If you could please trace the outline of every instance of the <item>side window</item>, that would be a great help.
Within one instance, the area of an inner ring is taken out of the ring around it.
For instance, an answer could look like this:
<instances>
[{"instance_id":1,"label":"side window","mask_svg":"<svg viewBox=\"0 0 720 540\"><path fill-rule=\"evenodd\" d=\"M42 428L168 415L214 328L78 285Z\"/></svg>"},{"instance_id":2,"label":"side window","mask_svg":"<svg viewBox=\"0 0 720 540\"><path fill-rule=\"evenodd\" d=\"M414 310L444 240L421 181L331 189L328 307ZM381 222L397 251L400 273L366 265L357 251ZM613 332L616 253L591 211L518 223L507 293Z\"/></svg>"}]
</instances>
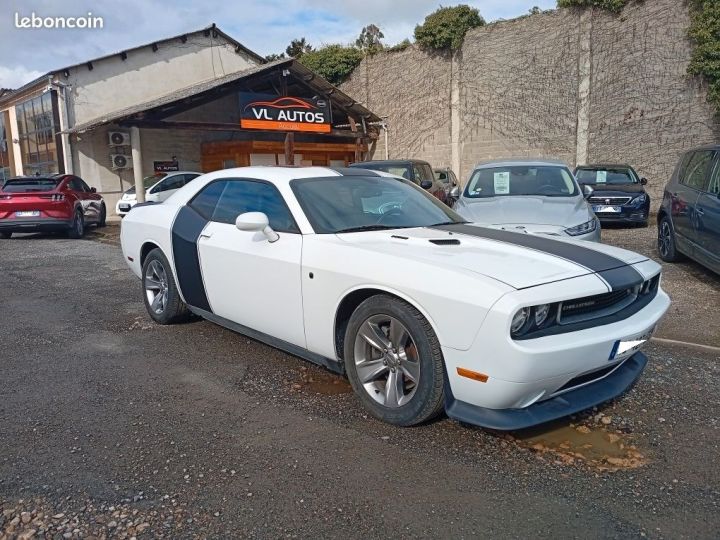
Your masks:
<instances>
[{"instance_id":1,"label":"side window","mask_svg":"<svg viewBox=\"0 0 720 540\"><path fill-rule=\"evenodd\" d=\"M70 190L77 192L83 192L84 190L80 180L78 178L74 177L68 181L67 185Z\"/></svg>"},{"instance_id":2,"label":"side window","mask_svg":"<svg viewBox=\"0 0 720 540\"><path fill-rule=\"evenodd\" d=\"M247 180L230 180L227 184L221 195L212 217L212 221L234 224L238 215L247 212L264 212L268 217L270 226L277 231L298 233L299 231L281 195L275 186L266 183Z\"/></svg>"},{"instance_id":3,"label":"side window","mask_svg":"<svg viewBox=\"0 0 720 540\"><path fill-rule=\"evenodd\" d=\"M82 190L86 192L91 192L91 188L81 179L78 178L77 180L80 184L82 186Z\"/></svg>"},{"instance_id":4,"label":"side window","mask_svg":"<svg viewBox=\"0 0 720 540\"><path fill-rule=\"evenodd\" d=\"M680 183L694 189L700 190L704 189L709 171L715 155L714 151L699 151L689 155L680 172Z\"/></svg>"},{"instance_id":5,"label":"side window","mask_svg":"<svg viewBox=\"0 0 720 540\"><path fill-rule=\"evenodd\" d=\"M430 180L428 181L434 182L435 178L432 168L428 165L427 164L422 166L422 168L424 171L425 179Z\"/></svg>"},{"instance_id":6,"label":"side window","mask_svg":"<svg viewBox=\"0 0 720 540\"><path fill-rule=\"evenodd\" d=\"M216 181L203 188L191 201L188 206L192 208L207 220L211 220L220 197L222 194L228 182L226 181Z\"/></svg>"},{"instance_id":7,"label":"side window","mask_svg":"<svg viewBox=\"0 0 720 540\"><path fill-rule=\"evenodd\" d=\"M708 192L711 194L718 196L720 195L720 160L716 160L714 170L709 183Z\"/></svg>"}]
</instances>

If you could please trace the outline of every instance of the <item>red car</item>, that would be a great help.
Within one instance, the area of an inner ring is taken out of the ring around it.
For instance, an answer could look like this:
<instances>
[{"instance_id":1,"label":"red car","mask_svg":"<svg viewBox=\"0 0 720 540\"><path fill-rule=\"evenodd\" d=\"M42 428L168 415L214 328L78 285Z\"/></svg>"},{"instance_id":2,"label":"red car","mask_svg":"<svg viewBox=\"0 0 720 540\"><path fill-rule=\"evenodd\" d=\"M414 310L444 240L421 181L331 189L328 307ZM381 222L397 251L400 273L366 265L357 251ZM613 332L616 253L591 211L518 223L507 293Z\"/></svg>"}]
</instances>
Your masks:
<instances>
[{"instance_id":1,"label":"red car","mask_svg":"<svg viewBox=\"0 0 720 540\"><path fill-rule=\"evenodd\" d=\"M0 190L0 238L10 238L13 233L45 231L66 232L70 238L81 238L88 224L95 224L99 227L104 227L106 220L106 207L102 197L97 193L95 188L91 188L79 177L66 174L55 174L46 176L19 177L6 180Z\"/></svg>"}]
</instances>

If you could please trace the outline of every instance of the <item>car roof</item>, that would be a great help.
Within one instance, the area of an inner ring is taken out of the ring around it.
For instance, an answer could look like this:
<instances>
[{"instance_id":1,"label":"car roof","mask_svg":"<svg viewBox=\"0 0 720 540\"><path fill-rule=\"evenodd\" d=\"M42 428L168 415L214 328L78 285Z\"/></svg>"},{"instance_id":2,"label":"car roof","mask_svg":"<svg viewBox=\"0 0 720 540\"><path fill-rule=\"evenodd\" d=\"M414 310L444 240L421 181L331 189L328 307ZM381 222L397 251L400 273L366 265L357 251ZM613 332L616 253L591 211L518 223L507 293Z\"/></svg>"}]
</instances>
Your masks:
<instances>
[{"instance_id":1,"label":"car roof","mask_svg":"<svg viewBox=\"0 0 720 540\"><path fill-rule=\"evenodd\" d=\"M594 164L580 165L575 168L578 169L599 169L604 168L609 169L613 168L618 169L633 169L633 167L627 164L613 164L602 163L598 164Z\"/></svg>"},{"instance_id":2,"label":"car roof","mask_svg":"<svg viewBox=\"0 0 720 540\"><path fill-rule=\"evenodd\" d=\"M210 181L215 179L232 178L264 180L277 185L286 184L295 179L312 178L354 176L369 176L398 177L383 171L366 170L362 172L356 167L350 170L341 167L337 168L316 166L299 167L277 166L251 166L223 169L203 175L203 180Z\"/></svg>"},{"instance_id":3,"label":"car roof","mask_svg":"<svg viewBox=\"0 0 720 540\"><path fill-rule=\"evenodd\" d=\"M414 163L429 164L428 162L423 160L417 159L395 159L391 160L375 160L359 162L354 163L349 165L349 167L357 167L361 168L367 165L399 165L403 164Z\"/></svg>"},{"instance_id":4,"label":"car roof","mask_svg":"<svg viewBox=\"0 0 720 540\"><path fill-rule=\"evenodd\" d=\"M567 164L561 160L557 160L538 158L509 158L507 159L491 160L479 163L475 166L474 170L501 166L558 166L567 167Z\"/></svg>"}]
</instances>

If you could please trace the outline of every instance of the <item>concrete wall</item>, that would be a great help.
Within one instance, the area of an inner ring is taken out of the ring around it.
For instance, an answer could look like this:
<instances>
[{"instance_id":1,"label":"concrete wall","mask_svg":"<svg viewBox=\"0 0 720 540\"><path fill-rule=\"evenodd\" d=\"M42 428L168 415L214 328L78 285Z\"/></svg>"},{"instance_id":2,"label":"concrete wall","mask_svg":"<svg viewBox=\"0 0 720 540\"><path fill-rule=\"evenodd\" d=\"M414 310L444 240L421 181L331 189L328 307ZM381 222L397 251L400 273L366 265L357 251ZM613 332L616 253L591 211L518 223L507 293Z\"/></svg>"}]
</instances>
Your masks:
<instances>
[{"instance_id":1,"label":"concrete wall","mask_svg":"<svg viewBox=\"0 0 720 540\"><path fill-rule=\"evenodd\" d=\"M68 78L60 74L58 78L63 83L73 85L70 94L70 125L80 124L139 103L143 103L188 86L252 67L256 62L241 51L236 54L234 45L220 36L216 38L192 33L184 44L179 39L160 43L155 53L150 46L128 52L127 60L122 60L119 55L95 62L91 71L85 64L71 69Z\"/></svg>"},{"instance_id":2,"label":"concrete wall","mask_svg":"<svg viewBox=\"0 0 720 540\"><path fill-rule=\"evenodd\" d=\"M681 152L696 145L720 140L720 122L708 102L704 82L686 75L692 47L686 35L690 16L683 0L655 0L632 5L619 16L599 10L558 10L496 23L469 32L461 49L453 57L429 54L414 46L401 52L383 53L365 59L341 87L378 114L388 116L390 156L423 158L438 166L452 166L463 181L477 162L503 157L532 156L559 158L573 166L580 162L627 162L650 180L650 193L657 202ZM381 138L374 157L385 157Z\"/></svg>"}]
</instances>

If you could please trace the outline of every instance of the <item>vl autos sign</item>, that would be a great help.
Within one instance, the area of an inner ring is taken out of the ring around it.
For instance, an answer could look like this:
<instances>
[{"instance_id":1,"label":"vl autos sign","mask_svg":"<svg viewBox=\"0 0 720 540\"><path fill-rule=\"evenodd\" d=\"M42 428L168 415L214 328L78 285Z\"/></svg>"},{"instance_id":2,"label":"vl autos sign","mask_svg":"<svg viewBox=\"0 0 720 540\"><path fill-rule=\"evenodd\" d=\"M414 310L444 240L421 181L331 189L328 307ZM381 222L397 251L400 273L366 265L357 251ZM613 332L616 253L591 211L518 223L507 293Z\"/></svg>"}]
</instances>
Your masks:
<instances>
[{"instance_id":1,"label":"vl autos sign","mask_svg":"<svg viewBox=\"0 0 720 540\"><path fill-rule=\"evenodd\" d=\"M240 124L242 128L251 129L286 131L297 131L323 133L329 133L331 129L331 110L329 102L323 99L313 98L315 99L242 92L240 96Z\"/></svg>"}]
</instances>

